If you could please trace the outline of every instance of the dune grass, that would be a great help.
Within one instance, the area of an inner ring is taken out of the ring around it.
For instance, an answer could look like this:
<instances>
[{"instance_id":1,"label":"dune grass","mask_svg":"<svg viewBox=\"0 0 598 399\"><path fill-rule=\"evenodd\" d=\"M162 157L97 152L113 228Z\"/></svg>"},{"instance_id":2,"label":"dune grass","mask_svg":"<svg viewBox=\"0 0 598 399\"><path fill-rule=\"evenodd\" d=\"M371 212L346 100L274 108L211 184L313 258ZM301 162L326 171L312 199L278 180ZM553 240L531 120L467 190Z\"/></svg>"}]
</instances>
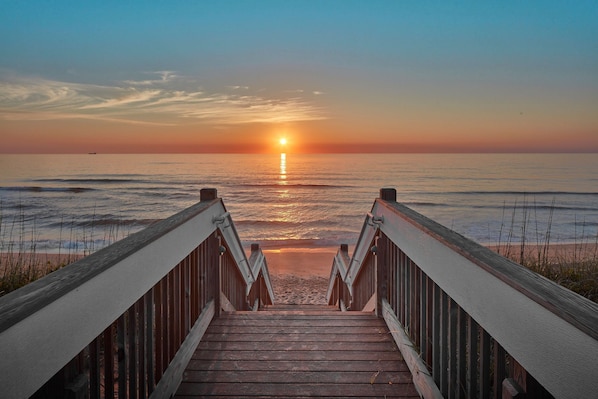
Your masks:
<instances>
[{"instance_id":1,"label":"dune grass","mask_svg":"<svg viewBox=\"0 0 598 399\"><path fill-rule=\"evenodd\" d=\"M0 297L78 260L100 249L96 241L97 236L101 236L102 247L126 237L129 233L119 225L107 227L102 235L93 220L87 227L77 229L73 227L74 223L61 223L58 242L58 248L54 248L52 253L38 252L38 234L35 221L29 222L23 210L22 210L9 220L4 219L1 205L0 208ZM70 244L63 248L63 237Z\"/></svg>"},{"instance_id":2,"label":"dune grass","mask_svg":"<svg viewBox=\"0 0 598 399\"><path fill-rule=\"evenodd\" d=\"M545 223L545 230L541 231L538 226L536 206L524 199L522 204L515 203L513 207L509 225L504 223L505 212L503 212L503 222L499 236L499 243L494 249L500 254L561 285L593 301L598 303L598 233L593 236L586 233L585 222L579 222L575 219L576 233L574 242L566 244L553 244L552 220L554 212L554 200L550 209L548 217ZM506 241L500 242L504 232L506 232ZM527 238L531 235L535 238L531 241ZM515 236L520 237L516 242ZM518 221L517 214L521 215Z\"/></svg>"}]
</instances>

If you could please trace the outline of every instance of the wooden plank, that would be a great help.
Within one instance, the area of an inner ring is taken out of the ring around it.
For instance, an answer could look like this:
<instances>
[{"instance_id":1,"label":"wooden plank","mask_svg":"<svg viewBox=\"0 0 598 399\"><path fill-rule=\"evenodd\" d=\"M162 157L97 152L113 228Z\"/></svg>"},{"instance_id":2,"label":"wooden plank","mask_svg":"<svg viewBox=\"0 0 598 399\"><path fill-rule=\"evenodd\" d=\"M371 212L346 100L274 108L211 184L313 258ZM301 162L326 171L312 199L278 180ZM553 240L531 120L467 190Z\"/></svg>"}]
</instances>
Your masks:
<instances>
[{"instance_id":1,"label":"wooden plank","mask_svg":"<svg viewBox=\"0 0 598 399\"><path fill-rule=\"evenodd\" d=\"M283 395L278 395L274 398L281 398L304 399L308 399L316 397L314 396L306 396L294 394L285 396ZM397 395L384 395L379 398L390 399L396 399L411 398L411 396ZM228 399L244 399L248 397L241 394L240 396L237 392L237 395L227 395L222 398ZM274 396L258 395L254 395L250 397L253 399L272 399ZM181 395L176 398L183 399L197 399L197 396L189 395ZM371 396L367 396L366 398L373 397ZM326 397L332 397L331 395ZM337 398L341 398L339 395Z\"/></svg>"},{"instance_id":2,"label":"wooden plank","mask_svg":"<svg viewBox=\"0 0 598 399\"><path fill-rule=\"evenodd\" d=\"M347 318L339 317L331 317L314 319L307 316L303 317L304 318L294 317L286 319L263 319L257 318L253 319L247 318L243 320L234 320L223 318L215 320L213 325L225 325L262 326L266 327L280 325L301 327L302 326L313 327L311 326L339 327L352 327L361 325L382 326L385 324L379 319L371 319L371 316L359 316L363 318L368 317L369 319L367 324L363 324L363 320L359 320L359 317L352 316Z\"/></svg>"},{"instance_id":3,"label":"wooden plank","mask_svg":"<svg viewBox=\"0 0 598 399\"><path fill-rule=\"evenodd\" d=\"M312 397L387 397L391 396L405 398L420 398L412 384L315 384L298 384L280 383L276 384L244 383L233 384L227 383L186 383L181 385L176 397L185 396L201 397L210 395L217 396L226 396L249 397L256 396L291 397L295 398L299 396ZM242 392L242 396L238 395Z\"/></svg>"},{"instance_id":4,"label":"wooden plank","mask_svg":"<svg viewBox=\"0 0 598 399\"><path fill-rule=\"evenodd\" d=\"M322 311L329 310L335 312L339 312L339 309L337 307L329 305L309 304L298 304L300 305L292 304L275 304L271 305L264 306L263 310L268 311L275 311L280 312L278 311L286 310L295 312L306 311L313 311L311 310Z\"/></svg>"},{"instance_id":5,"label":"wooden plank","mask_svg":"<svg viewBox=\"0 0 598 399\"><path fill-rule=\"evenodd\" d=\"M331 331L329 327L323 326L315 326L311 327L301 326L280 326L275 328L270 328L267 332L274 334L274 333L297 334L305 334L309 333L321 335L351 335L374 334L388 334L387 329L382 326L355 326L350 329L338 329ZM264 332L263 326L237 326L211 325L208 330L207 334L220 334L227 333L231 334L235 333L246 334L259 334Z\"/></svg>"},{"instance_id":6,"label":"wooden plank","mask_svg":"<svg viewBox=\"0 0 598 399\"><path fill-rule=\"evenodd\" d=\"M335 370L327 371L318 370L314 371L300 371L290 370L286 371L274 370L194 370L185 372L185 381L188 383L258 383L267 384L286 383L317 384L409 384L412 380L411 374L408 370L400 372L392 371L386 371L375 368L365 371L351 371L339 372Z\"/></svg>"},{"instance_id":7,"label":"wooden plank","mask_svg":"<svg viewBox=\"0 0 598 399\"><path fill-rule=\"evenodd\" d=\"M343 342L321 342L317 341L299 342L266 342L262 341L258 342L205 342L201 341L197 348L201 350L205 349L218 350L238 350L261 351L275 350L300 351L336 351L340 350L353 351L363 351L382 352L388 350L387 343L378 343L374 342L360 343L357 345L349 345ZM397 348L393 349L398 352Z\"/></svg>"},{"instance_id":8,"label":"wooden plank","mask_svg":"<svg viewBox=\"0 0 598 399\"><path fill-rule=\"evenodd\" d=\"M376 333L348 334L349 333L341 334L329 333L325 334L311 333L296 333L284 332L256 334L243 333L237 329L236 332L215 334L213 333L206 333L204 340L207 342L250 342L260 340L270 342L307 342L311 341L328 342L344 342L348 343L357 342L391 342L391 338L389 334Z\"/></svg>"},{"instance_id":9,"label":"wooden plank","mask_svg":"<svg viewBox=\"0 0 598 399\"><path fill-rule=\"evenodd\" d=\"M399 352L377 352L375 353L363 351L343 351L345 350L320 352L316 351L291 352L287 351L264 351L260 352L248 351L201 350L197 350L193 356L193 360L203 360L212 361L219 360L244 361L248 360L265 361L275 361L291 359L298 360L296 356L301 356L301 360L306 361L323 361L327 360L339 362L367 360L378 361L397 360L403 360Z\"/></svg>"},{"instance_id":10,"label":"wooden plank","mask_svg":"<svg viewBox=\"0 0 598 399\"><path fill-rule=\"evenodd\" d=\"M295 310L286 310L281 310L256 312L250 311L244 311L224 312L217 320L225 320L229 319L236 320L240 320L244 317L248 319L282 319L286 320L299 319L307 320L316 319L326 319L330 318L343 319L353 319L364 320L362 319L378 320L371 313L361 312L348 312L344 313L337 310L328 312L315 309L315 312L309 312L309 309ZM318 316L315 318L312 316Z\"/></svg>"},{"instance_id":11,"label":"wooden plank","mask_svg":"<svg viewBox=\"0 0 598 399\"><path fill-rule=\"evenodd\" d=\"M360 356L356 359L349 357L342 359L336 359L325 356L320 357L325 360L306 358L305 354L286 352L269 352L270 356L263 357L256 361L251 355L241 359L226 360L214 359L193 359L187 364L186 372L216 370L274 371L317 372L373 372L377 371L410 372L405 362L396 359L396 355L391 360L371 360L372 356Z\"/></svg>"},{"instance_id":12,"label":"wooden plank","mask_svg":"<svg viewBox=\"0 0 598 399\"><path fill-rule=\"evenodd\" d=\"M176 397L238 396L251 397L418 397L410 372L383 321L372 315L356 315L357 312L336 313L331 317L325 308L319 315L286 309L279 311L273 311L227 314L213 321L188 364Z\"/></svg>"}]
</instances>

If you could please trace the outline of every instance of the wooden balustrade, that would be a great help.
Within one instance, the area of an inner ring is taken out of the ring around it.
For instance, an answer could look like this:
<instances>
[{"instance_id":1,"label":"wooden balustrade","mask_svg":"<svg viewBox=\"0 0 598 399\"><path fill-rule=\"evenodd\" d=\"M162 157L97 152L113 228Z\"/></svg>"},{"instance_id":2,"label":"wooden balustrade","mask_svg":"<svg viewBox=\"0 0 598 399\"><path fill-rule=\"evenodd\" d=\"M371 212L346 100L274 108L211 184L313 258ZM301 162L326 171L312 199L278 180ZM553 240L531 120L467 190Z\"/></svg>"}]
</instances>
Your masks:
<instances>
[{"instance_id":1,"label":"wooden balustrade","mask_svg":"<svg viewBox=\"0 0 598 399\"><path fill-rule=\"evenodd\" d=\"M251 287L248 297L248 301L253 310L257 310L265 306L273 304L274 296L273 290L265 257L260 249L259 244L251 244L251 254L249 259L249 263L252 269L252 273L256 278L256 282Z\"/></svg>"},{"instance_id":2,"label":"wooden balustrade","mask_svg":"<svg viewBox=\"0 0 598 399\"><path fill-rule=\"evenodd\" d=\"M425 397L470 398L507 398L525 394L529 397L590 397L598 391L595 363L598 353L598 305L504 258L396 202L396 190L383 189L366 221L349 267L344 276L334 261L328 298L330 304L335 304L342 289L338 285L341 280L351 295L352 309L360 311L374 284L377 298L376 312L385 319L408 363L420 392ZM368 249L375 251L375 262L366 254Z\"/></svg>"},{"instance_id":3,"label":"wooden balustrade","mask_svg":"<svg viewBox=\"0 0 598 399\"><path fill-rule=\"evenodd\" d=\"M351 307L351 294L348 285L344 283L347 273L348 266L350 263L350 258L348 252L348 244L342 244L334 259L329 280L329 285L326 296L328 305L337 306L344 310Z\"/></svg>"},{"instance_id":4,"label":"wooden balustrade","mask_svg":"<svg viewBox=\"0 0 598 399\"><path fill-rule=\"evenodd\" d=\"M126 398L168 397L173 394L180 382L184 368L212 318L220 312L222 299L238 309L248 310L248 292L258 292L262 303L271 303L273 297L265 259L254 268L258 278L254 278L229 215L214 189L202 189L201 202L173 216L70 265L0 299L0 379L3 397L10 398L34 397L45 398L63 397Z\"/></svg>"}]
</instances>

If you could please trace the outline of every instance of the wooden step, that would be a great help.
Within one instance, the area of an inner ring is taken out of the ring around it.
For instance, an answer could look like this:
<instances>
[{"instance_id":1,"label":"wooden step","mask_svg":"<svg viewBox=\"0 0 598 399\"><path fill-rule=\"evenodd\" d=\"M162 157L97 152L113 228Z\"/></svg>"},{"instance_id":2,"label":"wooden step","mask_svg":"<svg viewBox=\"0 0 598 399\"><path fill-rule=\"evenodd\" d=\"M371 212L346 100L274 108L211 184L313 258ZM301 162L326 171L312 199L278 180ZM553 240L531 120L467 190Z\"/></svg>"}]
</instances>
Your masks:
<instances>
[{"instance_id":1,"label":"wooden step","mask_svg":"<svg viewBox=\"0 0 598 399\"><path fill-rule=\"evenodd\" d=\"M337 307L329 305L307 304L276 304L270 305L264 307L263 311L324 311L339 311L341 310Z\"/></svg>"},{"instance_id":2,"label":"wooden step","mask_svg":"<svg viewBox=\"0 0 598 399\"><path fill-rule=\"evenodd\" d=\"M265 311L227 313L213 320L187 367L183 380L176 394L176 398L219 397L258 397L262 398L305 397L381 397L414 398L419 397L412 382L412 377L383 320L369 313L353 312L344 312L323 308L318 309L301 304L301 308L275 307Z\"/></svg>"}]
</instances>

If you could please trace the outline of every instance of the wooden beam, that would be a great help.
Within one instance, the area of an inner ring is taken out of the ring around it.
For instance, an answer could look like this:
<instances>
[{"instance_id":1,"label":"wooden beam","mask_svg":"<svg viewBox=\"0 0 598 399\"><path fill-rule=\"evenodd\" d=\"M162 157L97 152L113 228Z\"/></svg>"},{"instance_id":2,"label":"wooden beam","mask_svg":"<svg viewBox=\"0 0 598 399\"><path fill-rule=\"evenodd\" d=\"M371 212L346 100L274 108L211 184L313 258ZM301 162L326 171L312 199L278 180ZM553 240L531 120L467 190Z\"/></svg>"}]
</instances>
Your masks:
<instances>
[{"instance_id":1,"label":"wooden beam","mask_svg":"<svg viewBox=\"0 0 598 399\"><path fill-rule=\"evenodd\" d=\"M154 399L169 398L173 396L182 380L184 371L200 341L207 329L214 316L214 302L212 299L203 309L199 318L194 325L189 334L170 363L164 374L156 386L149 399Z\"/></svg>"},{"instance_id":2,"label":"wooden beam","mask_svg":"<svg viewBox=\"0 0 598 399\"><path fill-rule=\"evenodd\" d=\"M418 391L423 398L430 399L442 399L443 397L435 383L429 371L423 362L420 355L416 352L412 343L404 331L404 328L397 318L387 300L383 298L382 302L383 310L383 316L390 331L413 376L413 381Z\"/></svg>"}]
</instances>

